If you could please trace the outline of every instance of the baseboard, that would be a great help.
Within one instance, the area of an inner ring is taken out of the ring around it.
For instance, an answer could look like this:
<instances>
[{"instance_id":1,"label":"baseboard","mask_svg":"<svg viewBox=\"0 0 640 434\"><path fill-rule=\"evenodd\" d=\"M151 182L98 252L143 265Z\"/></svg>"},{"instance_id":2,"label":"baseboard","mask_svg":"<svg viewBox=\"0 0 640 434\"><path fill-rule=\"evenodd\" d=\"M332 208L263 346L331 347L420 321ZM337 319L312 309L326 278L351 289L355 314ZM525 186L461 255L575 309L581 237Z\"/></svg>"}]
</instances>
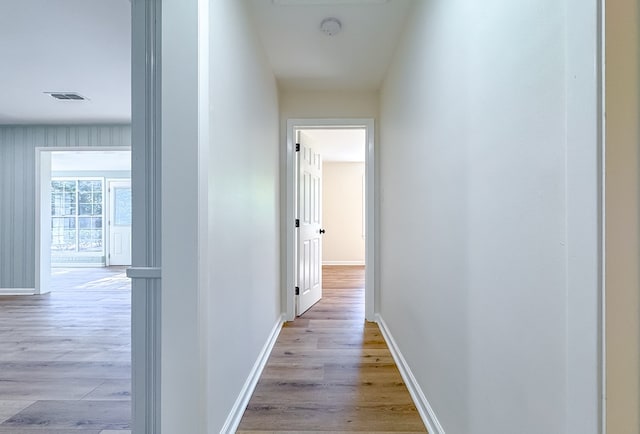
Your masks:
<instances>
[{"instance_id":1,"label":"baseboard","mask_svg":"<svg viewBox=\"0 0 640 434\"><path fill-rule=\"evenodd\" d=\"M430 434L446 434L438 420L435 413L414 376L410 368L399 349L386 324L380 314L376 314L376 319L385 340L414 402L421 417L427 429Z\"/></svg>"},{"instance_id":2,"label":"baseboard","mask_svg":"<svg viewBox=\"0 0 640 434\"><path fill-rule=\"evenodd\" d=\"M239 425L248 403L253 393L279 335L285 320L285 316L283 313L279 318L274 326L253 367L245 383L220 432L222 434L231 434L235 433Z\"/></svg>"},{"instance_id":3,"label":"baseboard","mask_svg":"<svg viewBox=\"0 0 640 434\"><path fill-rule=\"evenodd\" d=\"M323 260L322 265L326 265L330 266L334 265L343 266L363 266L365 265L365 261L324 261Z\"/></svg>"},{"instance_id":4,"label":"baseboard","mask_svg":"<svg viewBox=\"0 0 640 434\"><path fill-rule=\"evenodd\" d=\"M37 293L36 292L35 288L0 288L0 295L34 295Z\"/></svg>"}]
</instances>

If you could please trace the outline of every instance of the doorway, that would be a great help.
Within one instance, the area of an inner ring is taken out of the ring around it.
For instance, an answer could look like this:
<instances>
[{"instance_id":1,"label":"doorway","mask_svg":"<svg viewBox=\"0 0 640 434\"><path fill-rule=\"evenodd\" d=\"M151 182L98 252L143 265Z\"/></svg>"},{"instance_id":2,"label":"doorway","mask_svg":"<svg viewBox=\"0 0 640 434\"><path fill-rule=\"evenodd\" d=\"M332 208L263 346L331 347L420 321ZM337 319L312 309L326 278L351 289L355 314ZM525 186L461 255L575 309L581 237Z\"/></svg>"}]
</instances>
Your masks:
<instances>
[{"instance_id":1,"label":"doorway","mask_svg":"<svg viewBox=\"0 0 640 434\"><path fill-rule=\"evenodd\" d=\"M342 131L346 134L353 134L361 130L363 137L364 176L361 180L359 186L363 191L362 212L361 216L362 224L360 235L364 241L364 265L366 263L364 300L365 308L365 318L369 321L374 321L375 309L375 201L375 168L374 123L373 119L290 119L287 123L286 162L286 227L293 229L285 231L285 263L287 284L284 293L287 320L291 321L301 313L296 310L297 300L296 287L300 288L299 280L301 276L299 272L298 240L296 234L296 220L298 216L298 193L296 145L298 141L300 131L319 137L326 135L328 131Z\"/></svg>"},{"instance_id":2,"label":"doorway","mask_svg":"<svg viewBox=\"0 0 640 434\"><path fill-rule=\"evenodd\" d=\"M109 214L113 208L109 193L109 185L116 183L129 186L129 195L121 197L121 219L125 219L127 206L130 220L131 199L130 190L131 166L131 152L129 147L106 147L99 150L92 148L76 148L71 151L67 148L36 148L36 183L37 189L35 234L37 243L36 262L36 295L51 292L50 278L52 267L101 267L111 265L130 265L130 222L128 245L120 245L122 252L121 261L129 263L113 264L109 262L112 235Z\"/></svg>"}]
</instances>

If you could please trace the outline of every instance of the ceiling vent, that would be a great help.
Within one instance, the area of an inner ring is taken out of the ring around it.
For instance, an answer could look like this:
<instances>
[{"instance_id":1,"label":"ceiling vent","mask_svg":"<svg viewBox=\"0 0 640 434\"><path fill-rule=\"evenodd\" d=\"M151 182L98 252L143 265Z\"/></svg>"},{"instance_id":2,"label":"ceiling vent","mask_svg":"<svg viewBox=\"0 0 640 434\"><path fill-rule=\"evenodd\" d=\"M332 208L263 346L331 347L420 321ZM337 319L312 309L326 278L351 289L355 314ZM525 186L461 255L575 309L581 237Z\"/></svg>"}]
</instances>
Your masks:
<instances>
[{"instance_id":1,"label":"ceiling vent","mask_svg":"<svg viewBox=\"0 0 640 434\"><path fill-rule=\"evenodd\" d=\"M81 101L89 99L77 93L71 92L44 92L52 97L59 100L68 100Z\"/></svg>"}]
</instances>

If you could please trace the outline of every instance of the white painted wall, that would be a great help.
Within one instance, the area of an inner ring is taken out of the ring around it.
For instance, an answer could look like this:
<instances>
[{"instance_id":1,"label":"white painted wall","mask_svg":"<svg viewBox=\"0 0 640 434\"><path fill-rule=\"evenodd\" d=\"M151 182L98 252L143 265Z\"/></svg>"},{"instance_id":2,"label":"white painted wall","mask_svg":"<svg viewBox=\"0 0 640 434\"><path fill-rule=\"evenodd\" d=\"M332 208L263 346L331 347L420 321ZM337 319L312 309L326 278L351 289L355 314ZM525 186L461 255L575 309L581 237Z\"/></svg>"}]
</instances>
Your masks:
<instances>
[{"instance_id":1,"label":"white painted wall","mask_svg":"<svg viewBox=\"0 0 640 434\"><path fill-rule=\"evenodd\" d=\"M639 121L640 117L639 16L638 1L606 1L606 8L606 165L605 169L606 195L605 209L606 215L605 241L606 259L606 324L607 432L611 434L640 434L640 275L639 271L640 257L639 237L640 201L638 195L640 155L638 149L640 141Z\"/></svg>"},{"instance_id":2,"label":"white painted wall","mask_svg":"<svg viewBox=\"0 0 640 434\"><path fill-rule=\"evenodd\" d=\"M267 65L244 3L233 0L213 2L191 0L187 2L163 1L163 207L162 432L217 433L221 431L262 349L280 318L278 98L275 80Z\"/></svg>"},{"instance_id":3,"label":"white painted wall","mask_svg":"<svg viewBox=\"0 0 640 434\"><path fill-rule=\"evenodd\" d=\"M598 141L597 128L596 2L544 0L534 2L440 0L418 3L381 92L380 185L380 312L446 433L597 433L597 256ZM565 49L579 42L589 48L566 57ZM574 322L580 319L585 328L575 332ZM583 417L580 423L572 419L574 411ZM565 14L569 5L581 13ZM575 291L588 295L576 302ZM586 135L577 139L578 128Z\"/></svg>"},{"instance_id":4,"label":"white painted wall","mask_svg":"<svg viewBox=\"0 0 640 434\"><path fill-rule=\"evenodd\" d=\"M292 118L378 118L378 92L368 91L281 91L279 96L282 130L286 138L286 120Z\"/></svg>"},{"instance_id":5,"label":"white painted wall","mask_svg":"<svg viewBox=\"0 0 640 434\"><path fill-rule=\"evenodd\" d=\"M323 227L326 231L323 237L323 265L364 265L365 257L365 248L363 211L365 163L335 162L323 162L323 175L322 204Z\"/></svg>"},{"instance_id":6,"label":"white painted wall","mask_svg":"<svg viewBox=\"0 0 640 434\"><path fill-rule=\"evenodd\" d=\"M202 313L200 300L206 291L199 282L199 247L207 235L199 225L199 192L203 188L198 163L202 144L199 137L198 24L198 0L162 0L162 171L162 261L161 370L161 432L206 432L207 421L205 388L206 372L204 368L206 349L202 344L207 331L207 317Z\"/></svg>"},{"instance_id":7,"label":"white painted wall","mask_svg":"<svg viewBox=\"0 0 640 434\"><path fill-rule=\"evenodd\" d=\"M208 315L209 325L208 413L210 418L210 432L219 432L272 329L280 317L280 261L278 99L276 84L246 10L245 2L226 0L210 3L210 140L208 165L209 263Z\"/></svg>"}]
</instances>

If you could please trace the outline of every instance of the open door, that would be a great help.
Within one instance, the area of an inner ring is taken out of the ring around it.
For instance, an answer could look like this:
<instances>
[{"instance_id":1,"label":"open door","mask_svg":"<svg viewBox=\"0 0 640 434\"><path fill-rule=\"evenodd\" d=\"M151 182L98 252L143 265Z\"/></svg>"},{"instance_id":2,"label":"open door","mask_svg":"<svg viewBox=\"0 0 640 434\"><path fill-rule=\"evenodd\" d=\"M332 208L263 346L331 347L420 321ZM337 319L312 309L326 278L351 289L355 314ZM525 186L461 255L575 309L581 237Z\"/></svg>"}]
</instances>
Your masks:
<instances>
[{"instance_id":1,"label":"open door","mask_svg":"<svg viewBox=\"0 0 640 434\"><path fill-rule=\"evenodd\" d=\"M131 265L131 234L132 214L131 191L131 184L130 180L122 181L110 181L108 186L109 196L109 216L108 223L109 249L107 261L107 265Z\"/></svg>"},{"instance_id":2,"label":"open door","mask_svg":"<svg viewBox=\"0 0 640 434\"><path fill-rule=\"evenodd\" d=\"M298 192L297 209L297 281L296 316L302 314L322 298L322 235L324 231L321 224L322 212L321 208L322 198L322 162L320 154L316 153L305 139L304 133L300 133L297 157L298 162L297 185Z\"/></svg>"}]
</instances>

